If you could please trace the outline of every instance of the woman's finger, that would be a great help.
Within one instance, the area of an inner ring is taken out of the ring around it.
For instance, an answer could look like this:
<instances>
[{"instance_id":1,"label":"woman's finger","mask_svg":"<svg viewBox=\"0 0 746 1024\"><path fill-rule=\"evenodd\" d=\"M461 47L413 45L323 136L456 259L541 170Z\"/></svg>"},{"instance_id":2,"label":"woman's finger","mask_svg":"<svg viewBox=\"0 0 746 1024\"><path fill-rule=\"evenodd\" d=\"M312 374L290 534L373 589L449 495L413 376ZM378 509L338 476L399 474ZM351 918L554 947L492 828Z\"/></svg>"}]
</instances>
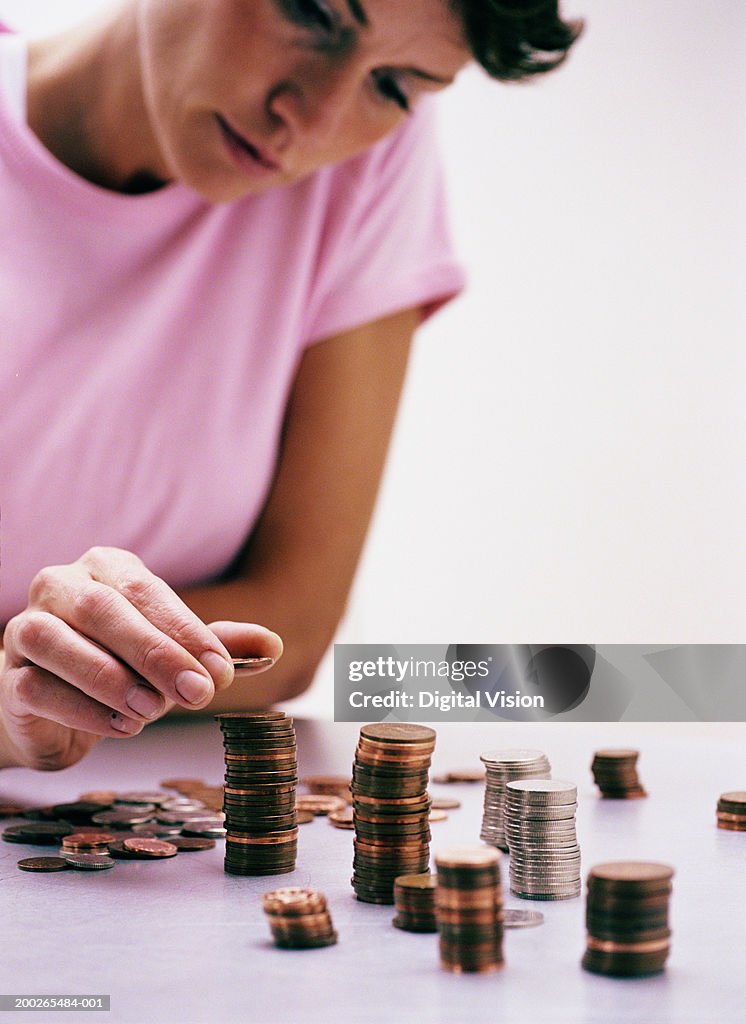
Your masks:
<instances>
[{"instance_id":1,"label":"woman's finger","mask_svg":"<svg viewBox=\"0 0 746 1024\"><path fill-rule=\"evenodd\" d=\"M167 699L186 707L202 707L214 697L215 687L210 669L175 639L154 625L132 602L128 597L110 585L91 579L78 564L41 571L42 581L36 579L32 591L32 604L46 610L66 623L75 630L114 654ZM212 649L200 652L203 662L207 653L220 662L223 678L232 678L232 665L214 649L214 643ZM175 613L170 628L182 636L193 627ZM210 631L202 625L203 632L211 637ZM193 615L187 608L189 619Z\"/></svg>"},{"instance_id":2,"label":"woman's finger","mask_svg":"<svg viewBox=\"0 0 746 1024\"><path fill-rule=\"evenodd\" d=\"M100 736L118 737L135 735L142 730L145 722L124 715L107 707L43 669L33 665L6 668L7 710L11 716L33 715L69 728Z\"/></svg>"},{"instance_id":3,"label":"woman's finger","mask_svg":"<svg viewBox=\"0 0 746 1024\"><path fill-rule=\"evenodd\" d=\"M152 720L159 717L169 709L170 703L124 664L103 648L87 639L51 613L33 610L20 616L9 624L8 640L11 663L16 666L30 663L82 691L101 704L126 716Z\"/></svg>"}]
</instances>

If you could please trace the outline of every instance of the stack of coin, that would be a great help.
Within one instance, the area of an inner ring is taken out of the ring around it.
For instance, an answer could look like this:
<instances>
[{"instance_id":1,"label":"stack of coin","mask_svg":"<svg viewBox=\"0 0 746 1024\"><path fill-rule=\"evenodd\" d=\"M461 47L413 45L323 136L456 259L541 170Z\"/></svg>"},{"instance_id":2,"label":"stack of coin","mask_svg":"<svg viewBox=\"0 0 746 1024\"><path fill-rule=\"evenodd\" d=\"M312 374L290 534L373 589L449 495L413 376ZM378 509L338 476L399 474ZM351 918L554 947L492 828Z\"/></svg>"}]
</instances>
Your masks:
<instances>
[{"instance_id":1,"label":"stack of coin","mask_svg":"<svg viewBox=\"0 0 746 1024\"><path fill-rule=\"evenodd\" d=\"M499 865L500 852L489 847L465 846L439 851L435 858L437 869L437 884L435 896L436 916L440 940L441 966L455 973L493 971L502 966L503 912Z\"/></svg>"},{"instance_id":2,"label":"stack of coin","mask_svg":"<svg viewBox=\"0 0 746 1024\"><path fill-rule=\"evenodd\" d=\"M735 831L746 831L746 791L724 792L718 800L717 809L717 822L718 828Z\"/></svg>"},{"instance_id":3,"label":"stack of coin","mask_svg":"<svg viewBox=\"0 0 746 1024\"><path fill-rule=\"evenodd\" d=\"M586 916L587 946L582 962L584 968L595 973L616 976L637 976L657 973L663 970L669 951L670 930L668 926L668 907L673 869L663 864L644 862L613 862L595 866L589 873Z\"/></svg>"},{"instance_id":4,"label":"stack of coin","mask_svg":"<svg viewBox=\"0 0 746 1024\"><path fill-rule=\"evenodd\" d=\"M393 924L400 929L415 932L437 932L435 904L436 877L428 872L419 874L399 876L394 882L394 900L398 915L393 920Z\"/></svg>"},{"instance_id":5,"label":"stack of coin","mask_svg":"<svg viewBox=\"0 0 746 1024\"><path fill-rule=\"evenodd\" d=\"M69 854L89 853L100 854L109 854L109 844L117 838L115 834L108 832L75 832L63 837L59 855L63 857Z\"/></svg>"},{"instance_id":6,"label":"stack of coin","mask_svg":"<svg viewBox=\"0 0 746 1024\"><path fill-rule=\"evenodd\" d=\"M638 750L626 749L607 749L598 751L594 755L591 767L594 779L604 798L617 799L634 799L647 796L646 792L641 784L637 773L636 764L639 754Z\"/></svg>"},{"instance_id":7,"label":"stack of coin","mask_svg":"<svg viewBox=\"0 0 746 1024\"><path fill-rule=\"evenodd\" d=\"M558 780L531 779L509 782L506 788L505 831L510 853L510 873L511 893L521 898L545 900L557 900L573 898L581 892L580 871L580 852L575 829L575 816L577 805L577 789L575 784Z\"/></svg>"},{"instance_id":8,"label":"stack of coin","mask_svg":"<svg viewBox=\"0 0 746 1024\"><path fill-rule=\"evenodd\" d=\"M262 898L264 910L268 917L275 945L287 949L315 948L333 945L337 940L337 934L334 929L324 896L320 893L297 887L289 887L275 890L265 894Z\"/></svg>"},{"instance_id":9,"label":"stack of coin","mask_svg":"<svg viewBox=\"0 0 746 1024\"><path fill-rule=\"evenodd\" d=\"M400 723L376 723L362 727L353 765L352 797L355 834L352 884L359 901L391 905L394 901L393 887L398 875L422 873L428 869L430 834L428 820L430 805L427 789L429 764L435 743L435 730L419 725Z\"/></svg>"},{"instance_id":10,"label":"stack of coin","mask_svg":"<svg viewBox=\"0 0 746 1024\"><path fill-rule=\"evenodd\" d=\"M298 829L295 808L297 765L295 733L291 719L282 712L221 714L217 716L224 738L226 772L224 791L226 842L224 868L227 873L237 875L264 875L290 872L295 868Z\"/></svg>"},{"instance_id":11,"label":"stack of coin","mask_svg":"<svg viewBox=\"0 0 746 1024\"><path fill-rule=\"evenodd\" d=\"M504 832L504 819L505 787L508 782L519 779L534 778L548 779L552 774L547 756L541 751L532 749L506 749L486 752L480 756L486 768L486 778L482 825L480 837L483 841L506 851L508 847Z\"/></svg>"}]
</instances>

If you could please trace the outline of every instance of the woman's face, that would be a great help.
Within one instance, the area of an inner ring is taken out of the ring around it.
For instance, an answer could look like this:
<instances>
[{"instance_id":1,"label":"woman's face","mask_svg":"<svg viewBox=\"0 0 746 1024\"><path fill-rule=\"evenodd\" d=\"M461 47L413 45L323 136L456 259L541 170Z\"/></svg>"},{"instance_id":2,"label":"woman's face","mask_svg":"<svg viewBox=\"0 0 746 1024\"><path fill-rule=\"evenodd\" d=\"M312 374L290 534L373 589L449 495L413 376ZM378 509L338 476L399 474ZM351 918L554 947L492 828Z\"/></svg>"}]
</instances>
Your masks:
<instances>
[{"instance_id":1,"label":"woman's face","mask_svg":"<svg viewBox=\"0 0 746 1024\"><path fill-rule=\"evenodd\" d=\"M153 172L165 179L178 179L215 203L296 181L321 167L360 153L394 129L414 107L422 94L443 89L470 58L459 22L443 0L138 0L139 52L147 110L157 149Z\"/></svg>"}]
</instances>

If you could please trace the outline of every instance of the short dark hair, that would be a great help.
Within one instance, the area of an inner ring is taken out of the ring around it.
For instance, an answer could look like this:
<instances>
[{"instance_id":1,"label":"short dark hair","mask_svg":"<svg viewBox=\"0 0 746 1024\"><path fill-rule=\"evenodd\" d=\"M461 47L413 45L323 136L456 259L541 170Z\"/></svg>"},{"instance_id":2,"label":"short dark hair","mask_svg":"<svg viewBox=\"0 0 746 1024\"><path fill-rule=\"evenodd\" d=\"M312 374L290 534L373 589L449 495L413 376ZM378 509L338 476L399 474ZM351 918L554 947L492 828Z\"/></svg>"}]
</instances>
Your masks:
<instances>
[{"instance_id":1,"label":"short dark hair","mask_svg":"<svg viewBox=\"0 0 746 1024\"><path fill-rule=\"evenodd\" d=\"M553 70L565 60L569 50L584 28L581 20L564 21L559 14L559 0L448 0L450 6L461 19L466 39L475 58L490 76L502 81L525 81L533 77Z\"/></svg>"}]
</instances>

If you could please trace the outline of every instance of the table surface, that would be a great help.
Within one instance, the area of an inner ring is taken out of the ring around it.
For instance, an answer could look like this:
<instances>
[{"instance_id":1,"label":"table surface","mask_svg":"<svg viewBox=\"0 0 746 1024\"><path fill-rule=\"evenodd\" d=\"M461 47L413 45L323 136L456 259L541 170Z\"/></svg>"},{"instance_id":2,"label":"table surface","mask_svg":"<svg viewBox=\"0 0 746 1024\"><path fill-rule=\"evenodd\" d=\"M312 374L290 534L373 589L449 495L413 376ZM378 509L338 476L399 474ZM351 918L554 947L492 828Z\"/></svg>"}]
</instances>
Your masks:
<instances>
[{"instance_id":1,"label":"table surface","mask_svg":"<svg viewBox=\"0 0 746 1024\"><path fill-rule=\"evenodd\" d=\"M33 1014L34 1022L90 1020L168 1024L277 1024L370 1024L423 1021L446 1024L504 1021L706 1024L744 1019L746 932L743 891L746 835L715 828L715 802L722 791L746 788L743 724L452 723L439 728L432 773L478 766L480 752L501 747L536 746L549 755L554 777L578 782L578 834L585 872L597 862L620 859L660 860L676 867L671 905L672 951L665 974L644 979L610 979L582 971L584 897L564 902L533 902L506 895L506 906L540 909L546 917L542 927L505 931L505 969L489 975L452 975L439 967L436 935L407 933L392 927L393 908L357 902L350 886L353 832L335 829L322 817L300 828L298 866L292 874L260 878L230 877L223 872L221 848L155 862L119 861L111 871L32 875L16 869L19 858L48 852L43 848L0 843L3 953L0 966L0 994L111 994L111 1012L46 1011ZM221 733L213 721L184 720L154 724L137 739L102 743L82 764L48 775L17 769L0 772L0 802L17 799L38 805L76 799L84 790L153 788L170 775L221 782L223 769ZM332 948L286 952L273 948L259 896L280 885L307 886L325 892L339 940ZM297 720L300 773L349 773L359 729L358 725ZM588 769L594 749L632 745L641 751L638 769L650 797L633 801L599 800ZM432 827L431 850L457 843L478 843L483 787L479 784L431 785L432 795L459 797L463 806Z\"/></svg>"}]
</instances>

